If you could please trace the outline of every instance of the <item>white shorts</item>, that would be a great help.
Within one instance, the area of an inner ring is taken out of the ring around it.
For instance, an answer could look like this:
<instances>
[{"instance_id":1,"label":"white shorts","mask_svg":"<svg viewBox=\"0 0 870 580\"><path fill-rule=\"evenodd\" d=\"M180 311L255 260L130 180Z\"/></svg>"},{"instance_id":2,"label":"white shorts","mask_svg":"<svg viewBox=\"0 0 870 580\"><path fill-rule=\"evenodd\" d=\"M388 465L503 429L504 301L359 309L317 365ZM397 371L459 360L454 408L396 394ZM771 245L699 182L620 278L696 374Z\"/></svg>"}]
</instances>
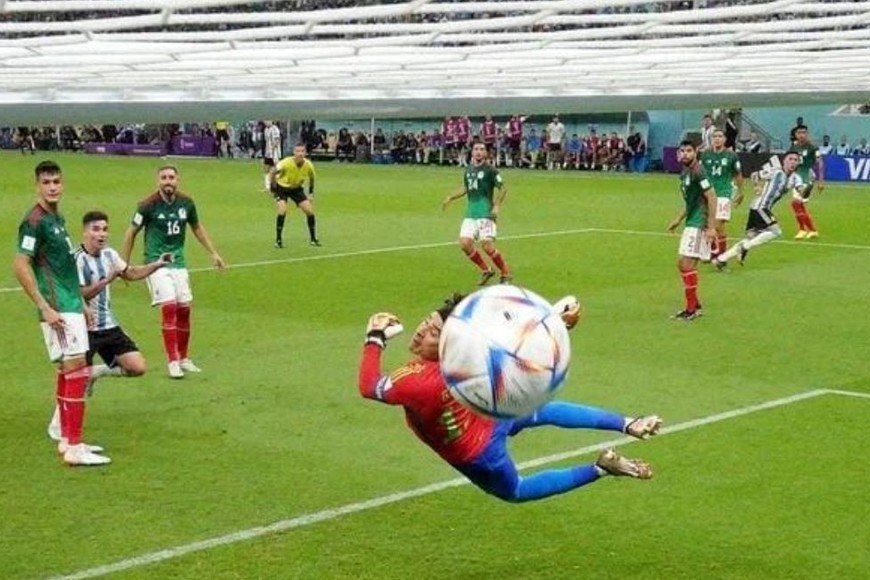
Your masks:
<instances>
[{"instance_id":1,"label":"white shorts","mask_svg":"<svg viewBox=\"0 0 870 580\"><path fill-rule=\"evenodd\" d=\"M711 257L711 249L702 229L695 227L685 227L682 233L678 252L680 256L699 259L703 261L709 261Z\"/></svg>"},{"instance_id":2,"label":"white shorts","mask_svg":"<svg viewBox=\"0 0 870 580\"><path fill-rule=\"evenodd\" d=\"M51 362L55 362L78 357L83 357L89 348L87 324L83 313L74 313L60 312L65 322L63 329L59 331L45 322L40 322L47 351Z\"/></svg>"},{"instance_id":3,"label":"white shorts","mask_svg":"<svg viewBox=\"0 0 870 580\"><path fill-rule=\"evenodd\" d=\"M190 285L188 269L183 268L161 268L152 273L146 280L152 299L152 306L171 302L175 302L185 304L192 302L192 293Z\"/></svg>"},{"instance_id":4,"label":"white shorts","mask_svg":"<svg viewBox=\"0 0 870 580\"><path fill-rule=\"evenodd\" d=\"M730 221L732 212L732 200L729 198L717 197L717 202L715 218L718 220L726 221Z\"/></svg>"},{"instance_id":5,"label":"white shorts","mask_svg":"<svg viewBox=\"0 0 870 580\"><path fill-rule=\"evenodd\" d=\"M475 240L490 239L496 239L497 235L497 227L494 220L487 218L466 218L462 221L459 238L471 238Z\"/></svg>"}]
</instances>

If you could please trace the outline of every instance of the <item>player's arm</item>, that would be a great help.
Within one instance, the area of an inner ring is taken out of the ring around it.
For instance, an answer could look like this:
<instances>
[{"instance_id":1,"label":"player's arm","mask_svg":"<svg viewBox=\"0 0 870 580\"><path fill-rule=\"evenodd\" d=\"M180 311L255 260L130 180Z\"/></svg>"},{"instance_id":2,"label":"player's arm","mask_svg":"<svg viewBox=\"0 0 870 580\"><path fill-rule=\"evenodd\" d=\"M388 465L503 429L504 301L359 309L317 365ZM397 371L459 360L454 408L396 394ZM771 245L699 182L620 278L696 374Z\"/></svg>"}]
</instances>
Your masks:
<instances>
[{"instance_id":1,"label":"player's arm","mask_svg":"<svg viewBox=\"0 0 870 580\"><path fill-rule=\"evenodd\" d=\"M391 377L382 373L381 366L382 351L386 348L386 341L391 337L401 332L402 328L398 318L391 314L383 312L372 315L368 321L362 359L360 364L358 378L358 387L361 397L377 400L389 404L401 404L400 390L394 390L394 385Z\"/></svg>"},{"instance_id":2,"label":"player's arm","mask_svg":"<svg viewBox=\"0 0 870 580\"><path fill-rule=\"evenodd\" d=\"M120 253L121 257L124 261L129 263L135 243L135 240L142 226L141 215L138 211L135 217L134 215L134 220L125 232L121 251ZM137 226L137 221L139 222Z\"/></svg>"},{"instance_id":3,"label":"player's arm","mask_svg":"<svg viewBox=\"0 0 870 580\"><path fill-rule=\"evenodd\" d=\"M732 201L734 206L737 207L741 204L744 198L743 190L744 178L742 174L742 167L738 158L735 162L734 168L733 179L736 186L736 190L733 195Z\"/></svg>"},{"instance_id":4,"label":"player's arm","mask_svg":"<svg viewBox=\"0 0 870 580\"><path fill-rule=\"evenodd\" d=\"M39 310L44 321L52 326L63 325L63 319L59 313L51 307L51 306L38 291L37 284L32 269L32 263L33 257L27 254L17 253L13 263L13 269L16 277L23 291Z\"/></svg>"},{"instance_id":5,"label":"player's arm","mask_svg":"<svg viewBox=\"0 0 870 580\"><path fill-rule=\"evenodd\" d=\"M705 235L708 240L714 240L716 237L716 221L717 197L714 190L710 185L707 179L703 178L701 182L703 187L705 187L704 194L707 206L707 222L705 230Z\"/></svg>"},{"instance_id":6,"label":"player's arm","mask_svg":"<svg viewBox=\"0 0 870 580\"><path fill-rule=\"evenodd\" d=\"M442 210L446 209L453 201L460 199L465 196L467 192L464 186L453 193L444 198L442 205Z\"/></svg>"},{"instance_id":7,"label":"player's arm","mask_svg":"<svg viewBox=\"0 0 870 580\"><path fill-rule=\"evenodd\" d=\"M143 265L131 265L127 264L126 267L119 271L118 276L127 281L136 281L147 277L157 270L165 266L173 261L173 255L170 253L164 253L156 261Z\"/></svg>"},{"instance_id":8,"label":"player's arm","mask_svg":"<svg viewBox=\"0 0 870 580\"><path fill-rule=\"evenodd\" d=\"M679 215L669 222L667 229L668 231L673 232L683 221L686 217L686 211L684 208Z\"/></svg>"},{"instance_id":9,"label":"player's arm","mask_svg":"<svg viewBox=\"0 0 870 580\"><path fill-rule=\"evenodd\" d=\"M216 250L205 228L199 220L195 225L190 226L192 231L199 242L204 247L211 257L213 265L217 268L221 270L225 269L225 264L223 260Z\"/></svg>"},{"instance_id":10,"label":"player's arm","mask_svg":"<svg viewBox=\"0 0 870 580\"><path fill-rule=\"evenodd\" d=\"M315 182L316 174L313 165L309 160L308 167L308 178L309 186L308 195L309 197L314 195Z\"/></svg>"},{"instance_id":11,"label":"player's arm","mask_svg":"<svg viewBox=\"0 0 870 580\"><path fill-rule=\"evenodd\" d=\"M495 198L491 211L492 219L496 219L500 212L501 207L507 195L507 189L499 173L496 172L496 186L498 190L498 193Z\"/></svg>"}]
</instances>

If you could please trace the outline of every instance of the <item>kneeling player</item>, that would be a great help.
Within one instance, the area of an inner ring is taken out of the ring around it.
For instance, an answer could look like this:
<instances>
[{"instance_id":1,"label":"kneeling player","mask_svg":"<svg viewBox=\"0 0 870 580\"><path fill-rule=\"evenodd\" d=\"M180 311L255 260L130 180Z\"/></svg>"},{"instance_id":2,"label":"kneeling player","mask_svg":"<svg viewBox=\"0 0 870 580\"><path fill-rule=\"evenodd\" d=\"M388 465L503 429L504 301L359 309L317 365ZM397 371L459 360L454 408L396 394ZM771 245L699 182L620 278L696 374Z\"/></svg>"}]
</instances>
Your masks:
<instances>
[{"instance_id":1,"label":"kneeling player","mask_svg":"<svg viewBox=\"0 0 870 580\"><path fill-rule=\"evenodd\" d=\"M767 169L764 175L767 179L751 206L747 223L745 237L723 254L717 257L713 262L717 268L723 269L731 258L737 257L742 266L749 250L781 236L782 231L772 211L773 205L786 193L791 191L798 195L804 191L806 186L800 175L795 172L801 159L798 153L791 151L784 156L781 168L777 167L778 158L771 158L775 163Z\"/></svg>"},{"instance_id":2,"label":"kneeling player","mask_svg":"<svg viewBox=\"0 0 870 580\"><path fill-rule=\"evenodd\" d=\"M407 423L418 438L483 491L505 501L516 503L541 499L573 490L609 475L648 479L652 477L651 467L646 462L624 458L611 448L602 451L595 462L562 469L549 469L521 477L507 449L507 440L528 428L549 425L565 428L586 428L621 432L642 439L659 432L661 421L657 416L630 418L598 408L557 401L545 404L529 417L517 420L498 421L475 413L454 399L440 373L438 345L442 325L463 296L454 295L420 323L411 340L410 349L414 356L412 360L389 375L381 374L381 356L392 325L399 321L393 314L379 313L370 317L359 375L358 388L363 397L403 407ZM579 318L580 311L577 305L561 313L566 326L572 328Z\"/></svg>"},{"instance_id":3,"label":"kneeling player","mask_svg":"<svg viewBox=\"0 0 870 580\"><path fill-rule=\"evenodd\" d=\"M108 234L108 216L100 211L90 211L83 216L83 243L76 253L76 263L80 279L82 295L93 315L93 322L88 331L89 349L86 354L87 364L90 368L89 394L96 379L107 376L141 376L146 370L145 360L133 340L122 330L111 308L110 284L119 277L128 281L143 279L170 262L170 255L161 256L159 260L143 266L128 265L115 250L107 246ZM57 407L48 429L49 436L56 441L60 439L59 411ZM105 364L93 365L95 354L100 355Z\"/></svg>"}]
</instances>

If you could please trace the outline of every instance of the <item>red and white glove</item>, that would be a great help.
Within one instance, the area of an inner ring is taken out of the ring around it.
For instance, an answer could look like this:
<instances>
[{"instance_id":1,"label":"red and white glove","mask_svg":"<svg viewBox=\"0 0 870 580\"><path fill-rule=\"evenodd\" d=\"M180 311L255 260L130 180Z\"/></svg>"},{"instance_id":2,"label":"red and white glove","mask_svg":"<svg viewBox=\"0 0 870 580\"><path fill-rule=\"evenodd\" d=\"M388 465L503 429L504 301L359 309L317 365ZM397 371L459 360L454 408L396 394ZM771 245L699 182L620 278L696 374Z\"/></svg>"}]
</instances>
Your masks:
<instances>
[{"instance_id":1,"label":"red and white glove","mask_svg":"<svg viewBox=\"0 0 870 580\"><path fill-rule=\"evenodd\" d=\"M382 348L386 348L386 341L400 334L404 329L399 320L395 315L385 312L381 312L372 315L369 319L366 330L366 344L375 344Z\"/></svg>"}]
</instances>

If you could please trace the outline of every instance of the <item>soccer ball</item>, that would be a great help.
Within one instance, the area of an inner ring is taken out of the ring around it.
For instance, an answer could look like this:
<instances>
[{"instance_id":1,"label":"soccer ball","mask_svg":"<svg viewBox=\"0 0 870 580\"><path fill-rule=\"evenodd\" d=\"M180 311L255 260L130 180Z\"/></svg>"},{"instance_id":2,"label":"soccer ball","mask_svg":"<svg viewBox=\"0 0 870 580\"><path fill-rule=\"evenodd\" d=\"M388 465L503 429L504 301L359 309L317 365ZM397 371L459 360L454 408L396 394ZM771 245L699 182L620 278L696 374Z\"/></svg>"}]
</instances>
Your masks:
<instances>
[{"instance_id":1,"label":"soccer ball","mask_svg":"<svg viewBox=\"0 0 870 580\"><path fill-rule=\"evenodd\" d=\"M511 419L529 415L553 397L566 378L571 354L568 331L557 310L537 294L517 286L499 285L479 290L462 300L444 323L439 339L439 353L441 374L455 399L480 414L496 419Z\"/></svg>"}]
</instances>

